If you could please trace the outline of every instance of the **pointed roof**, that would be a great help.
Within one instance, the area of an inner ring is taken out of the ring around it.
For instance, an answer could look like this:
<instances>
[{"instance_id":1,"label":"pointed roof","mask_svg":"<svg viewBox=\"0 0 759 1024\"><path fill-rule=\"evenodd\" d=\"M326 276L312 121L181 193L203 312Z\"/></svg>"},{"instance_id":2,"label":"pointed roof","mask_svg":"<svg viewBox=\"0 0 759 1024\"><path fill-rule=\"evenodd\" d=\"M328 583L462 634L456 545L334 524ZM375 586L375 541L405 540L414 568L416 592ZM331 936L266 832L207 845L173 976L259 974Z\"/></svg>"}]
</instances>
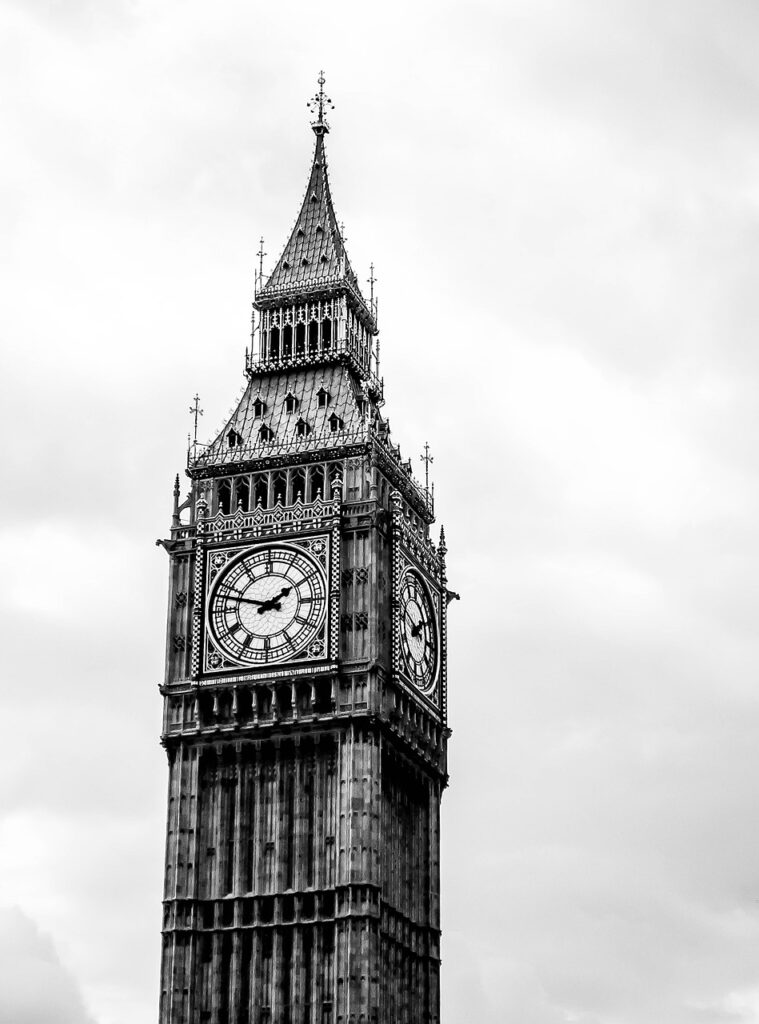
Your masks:
<instances>
[{"instance_id":1,"label":"pointed roof","mask_svg":"<svg viewBox=\"0 0 759 1024\"><path fill-rule=\"evenodd\" d=\"M278 261L266 282L256 293L256 305L267 306L283 298L344 290L350 294L372 333L377 333L374 318L361 293L356 275L351 266L334 209L328 178L324 139L328 129L323 117L319 117L312 127L317 136L310 176L301 208L289 239Z\"/></svg>"}]
</instances>

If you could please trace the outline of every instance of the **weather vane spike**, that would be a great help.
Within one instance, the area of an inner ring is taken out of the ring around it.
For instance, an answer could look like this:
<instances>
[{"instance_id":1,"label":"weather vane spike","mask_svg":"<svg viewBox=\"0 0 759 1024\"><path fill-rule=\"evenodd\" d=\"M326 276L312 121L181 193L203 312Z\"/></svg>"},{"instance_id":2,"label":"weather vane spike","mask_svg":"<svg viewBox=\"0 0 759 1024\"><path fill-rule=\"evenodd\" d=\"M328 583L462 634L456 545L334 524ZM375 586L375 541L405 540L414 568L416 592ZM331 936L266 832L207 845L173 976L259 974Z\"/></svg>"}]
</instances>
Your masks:
<instances>
[{"instance_id":1,"label":"weather vane spike","mask_svg":"<svg viewBox=\"0 0 759 1024\"><path fill-rule=\"evenodd\" d=\"M424 449L424 454L420 457L422 462L425 464L425 490L428 496L430 492L429 481L429 465L434 462L434 457L430 455L430 450L428 442L425 442Z\"/></svg>"},{"instance_id":2,"label":"weather vane spike","mask_svg":"<svg viewBox=\"0 0 759 1024\"><path fill-rule=\"evenodd\" d=\"M194 404L189 409L190 414L194 415L194 435L193 444L197 447L198 422L198 418L203 415L203 411L199 406L200 398L197 392L193 400Z\"/></svg>"},{"instance_id":3,"label":"weather vane spike","mask_svg":"<svg viewBox=\"0 0 759 1024\"><path fill-rule=\"evenodd\" d=\"M329 127L325 117L325 108L334 109L334 105L331 100L324 91L325 78L323 69L319 74L318 80L319 90L307 104L308 108L316 115L315 121L312 122L312 128L317 135L323 135L329 131Z\"/></svg>"}]
</instances>

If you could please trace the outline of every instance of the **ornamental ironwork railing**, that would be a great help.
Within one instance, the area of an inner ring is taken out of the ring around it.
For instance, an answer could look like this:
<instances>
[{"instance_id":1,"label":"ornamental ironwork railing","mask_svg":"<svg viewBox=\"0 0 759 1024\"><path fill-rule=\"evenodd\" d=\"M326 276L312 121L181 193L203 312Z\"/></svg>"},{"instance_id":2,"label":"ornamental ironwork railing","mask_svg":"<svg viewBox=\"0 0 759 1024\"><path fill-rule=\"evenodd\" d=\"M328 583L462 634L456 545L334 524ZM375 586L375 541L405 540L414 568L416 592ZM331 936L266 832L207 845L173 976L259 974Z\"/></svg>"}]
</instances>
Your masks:
<instances>
[{"instance_id":1,"label":"ornamental ironwork railing","mask_svg":"<svg viewBox=\"0 0 759 1024\"><path fill-rule=\"evenodd\" d=\"M369 441L371 429L369 423L352 430L320 431L307 434L284 437L276 436L270 440L259 439L255 441L233 446L226 445L220 440L204 447L205 451L195 451L192 445L188 452L188 468L202 468L206 466L229 465L245 461L302 452L310 452L365 443Z\"/></svg>"},{"instance_id":2,"label":"ornamental ironwork railing","mask_svg":"<svg viewBox=\"0 0 759 1024\"><path fill-rule=\"evenodd\" d=\"M348 361L355 369L370 391L382 399L384 391L384 381L368 366L355 345L344 341L337 341L320 351L310 350L297 355L282 353L277 357L258 358L246 356L245 370L249 377L257 373L287 371L310 366L319 366L341 361Z\"/></svg>"},{"instance_id":3,"label":"ornamental ironwork railing","mask_svg":"<svg viewBox=\"0 0 759 1024\"><path fill-rule=\"evenodd\" d=\"M247 512L239 508L235 512L227 514L220 511L215 515L204 518L204 531L207 535L216 536L223 534L240 532L263 533L276 533L285 528L298 530L321 528L340 515L340 497L330 499L319 496L312 502L305 502L299 497L292 504L286 505L280 500L272 508L264 508L260 505Z\"/></svg>"}]
</instances>

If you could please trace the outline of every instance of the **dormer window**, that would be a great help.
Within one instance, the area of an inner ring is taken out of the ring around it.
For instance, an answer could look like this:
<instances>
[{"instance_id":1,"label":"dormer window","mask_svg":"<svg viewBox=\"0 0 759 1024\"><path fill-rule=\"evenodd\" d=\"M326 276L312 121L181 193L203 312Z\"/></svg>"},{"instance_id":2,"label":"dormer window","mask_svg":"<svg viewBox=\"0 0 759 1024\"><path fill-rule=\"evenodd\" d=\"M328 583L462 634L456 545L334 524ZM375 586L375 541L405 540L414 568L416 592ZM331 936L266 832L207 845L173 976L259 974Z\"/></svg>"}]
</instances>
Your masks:
<instances>
[{"instance_id":1,"label":"dormer window","mask_svg":"<svg viewBox=\"0 0 759 1024\"><path fill-rule=\"evenodd\" d=\"M228 448L233 448L242 445L243 441L242 436L234 429L230 429L227 435Z\"/></svg>"},{"instance_id":2,"label":"dormer window","mask_svg":"<svg viewBox=\"0 0 759 1024\"><path fill-rule=\"evenodd\" d=\"M303 266L307 266L309 263L310 262L307 257L303 257L301 262Z\"/></svg>"},{"instance_id":3,"label":"dormer window","mask_svg":"<svg viewBox=\"0 0 759 1024\"><path fill-rule=\"evenodd\" d=\"M301 437L306 436L311 432L311 427L301 416L296 423L296 434Z\"/></svg>"},{"instance_id":4,"label":"dormer window","mask_svg":"<svg viewBox=\"0 0 759 1024\"><path fill-rule=\"evenodd\" d=\"M330 416L328 421L332 432L336 432L344 427L344 422L335 412Z\"/></svg>"},{"instance_id":5,"label":"dormer window","mask_svg":"<svg viewBox=\"0 0 759 1024\"><path fill-rule=\"evenodd\" d=\"M299 403L298 399L289 391L284 402L286 414L292 414L297 410Z\"/></svg>"},{"instance_id":6,"label":"dormer window","mask_svg":"<svg viewBox=\"0 0 759 1024\"><path fill-rule=\"evenodd\" d=\"M254 401L253 406L254 414L255 418L261 418L266 411L267 407L266 403L259 397Z\"/></svg>"},{"instance_id":7,"label":"dormer window","mask_svg":"<svg viewBox=\"0 0 759 1024\"><path fill-rule=\"evenodd\" d=\"M318 404L319 408L326 408L330 401L330 395L328 391L322 386L317 393Z\"/></svg>"},{"instance_id":8,"label":"dormer window","mask_svg":"<svg viewBox=\"0 0 759 1024\"><path fill-rule=\"evenodd\" d=\"M265 424L261 426L259 432L259 436L261 440L265 442L271 442L274 438L274 431L268 426Z\"/></svg>"}]
</instances>

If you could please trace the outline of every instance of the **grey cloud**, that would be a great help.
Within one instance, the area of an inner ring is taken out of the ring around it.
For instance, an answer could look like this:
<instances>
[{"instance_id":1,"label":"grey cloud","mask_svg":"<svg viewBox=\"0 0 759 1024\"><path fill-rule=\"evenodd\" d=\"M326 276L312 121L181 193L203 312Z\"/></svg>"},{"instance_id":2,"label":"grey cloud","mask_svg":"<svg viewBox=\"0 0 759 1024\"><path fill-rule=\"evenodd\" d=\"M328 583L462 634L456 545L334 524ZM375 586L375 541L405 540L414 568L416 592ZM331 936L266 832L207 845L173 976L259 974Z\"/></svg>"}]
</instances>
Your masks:
<instances>
[{"instance_id":1,"label":"grey cloud","mask_svg":"<svg viewBox=\"0 0 759 1024\"><path fill-rule=\"evenodd\" d=\"M49 1024L53 1021L62 1024L94 1024L94 1018L87 1012L79 986L70 972L62 964L52 940L41 932L33 921L20 908L1 908L0 913L0 1023L5 1024Z\"/></svg>"}]
</instances>

